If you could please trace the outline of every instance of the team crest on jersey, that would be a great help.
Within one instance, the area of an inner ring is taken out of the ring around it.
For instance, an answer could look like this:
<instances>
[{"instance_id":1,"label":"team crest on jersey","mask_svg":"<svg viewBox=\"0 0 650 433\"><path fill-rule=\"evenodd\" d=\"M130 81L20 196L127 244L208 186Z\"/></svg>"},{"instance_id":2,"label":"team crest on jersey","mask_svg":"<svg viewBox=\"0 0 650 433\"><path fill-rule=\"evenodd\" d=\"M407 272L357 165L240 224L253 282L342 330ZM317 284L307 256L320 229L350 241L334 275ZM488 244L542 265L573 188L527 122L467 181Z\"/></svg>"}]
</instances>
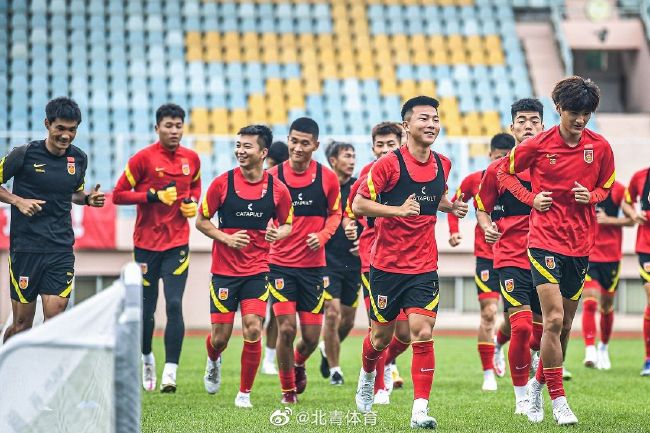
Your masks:
<instances>
[{"instance_id":1,"label":"team crest on jersey","mask_svg":"<svg viewBox=\"0 0 650 433\"><path fill-rule=\"evenodd\" d=\"M515 287L514 279L508 279L504 281L505 285L505 291L509 293L513 291Z\"/></svg>"},{"instance_id":2,"label":"team crest on jersey","mask_svg":"<svg viewBox=\"0 0 650 433\"><path fill-rule=\"evenodd\" d=\"M183 163L182 167L182 171L184 175L189 175L190 173L190 168L189 163Z\"/></svg>"},{"instance_id":3,"label":"team crest on jersey","mask_svg":"<svg viewBox=\"0 0 650 433\"><path fill-rule=\"evenodd\" d=\"M227 300L228 298L229 293L229 289L227 288L219 288L218 293L218 299L222 301Z\"/></svg>"},{"instance_id":4,"label":"team crest on jersey","mask_svg":"<svg viewBox=\"0 0 650 433\"><path fill-rule=\"evenodd\" d=\"M275 279L275 288L278 290L282 290L284 287L284 279L282 278L277 278L279 279Z\"/></svg>"},{"instance_id":5,"label":"team crest on jersey","mask_svg":"<svg viewBox=\"0 0 650 433\"><path fill-rule=\"evenodd\" d=\"M553 256L545 256L545 263L547 268L553 270L551 269L555 269L556 266L555 259Z\"/></svg>"},{"instance_id":6,"label":"team crest on jersey","mask_svg":"<svg viewBox=\"0 0 650 433\"><path fill-rule=\"evenodd\" d=\"M146 274L148 270L148 266L147 263L140 263L140 267L142 274Z\"/></svg>"},{"instance_id":7,"label":"team crest on jersey","mask_svg":"<svg viewBox=\"0 0 650 433\"><path fill-rule=\"evenodd\" d=\"M643 265L644 271L646 272L650 272L650 262L644 262Z\"/></svg>"},{"instance_id":8,"label":"team crest on jersey","mask_svg":"<svg viewBox=\"0 0 650 433\"><path fill-rule=\"evenodd\" d=\"M548 158L550 166L551 165L555 165L557 161L557 154L546 154L547 159Z\"/></svg>"},{"instance_id":9,"label":"team crest on jersey","mask_svg":"<svg viewBox=\"0 0 650 433\"><path fill-rule=\"evenodd\" d=\"M29 277L25 276L20 276L19 279L19 288L23 290L27 288L29 284Z\"/></svg>"},{"instance_id":10,"label":"team crest on jersey","mask_svg":"<svg viewBox=\"0 0 650 433\"><path fill-rule=\"evenodd\" d=\"M487 282L488 281L490 277L490 273L489 270L482 270L481 273L481 279L483 282Z\"/></svg>"},{"instance_id":11,"label":"team crest on jersey","mask_svg":"<svg viewBox=\"0 0 650 433\"><path fill-rule=\"evenodd\" d=\"M329 276L323 276L323 288L328 288L330 284L330 281Z\"/></svg>"},{"instance_id":12,"label":"team crest on jersey","mask_svg":"<svg viewBox=\"0 0 650 433\"><path fill-rule=\"evenodd\" d=\"M380 309L385 309L387 306L387 296L381 295L379 295L377 300L379 310Z\"/></svg>"},{"instance_id":13,"label":"team crest on jersey","mask_svg":"<svg viewBox=\"0 0 650 433\"><path fill-rule=\"evenodd\" d=\"M592 149L585 149L584 152L584 161L589 164L590 164L593 162L594 156L594 150Z\"/></svg>"},{"instance_id":14,"label":"team crest on jersey","mask_svg":"<svg viewBox=\"0 0 650 433\"><path fill-rule=\"evenodd\" d=\"M70 175L74 175L76 172L76 166L74 162L68 162L67 165L67 170Z\"/></svg>"}]
</instances>

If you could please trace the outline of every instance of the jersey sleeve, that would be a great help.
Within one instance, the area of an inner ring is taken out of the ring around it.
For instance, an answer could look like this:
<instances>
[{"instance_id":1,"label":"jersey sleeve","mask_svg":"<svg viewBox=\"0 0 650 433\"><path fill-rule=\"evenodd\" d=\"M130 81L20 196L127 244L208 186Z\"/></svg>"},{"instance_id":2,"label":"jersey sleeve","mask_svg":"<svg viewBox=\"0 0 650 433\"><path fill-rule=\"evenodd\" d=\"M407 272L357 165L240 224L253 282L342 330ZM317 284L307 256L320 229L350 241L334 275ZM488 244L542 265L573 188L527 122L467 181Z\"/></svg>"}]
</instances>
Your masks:
<instances>
[{"instance_id":1,"label":"jersey sleeve","mask_svg":"<svg viewBox=\"0 0 650 433\"><path fill-rule=\"evenodd\" d=\"M276 199L275 204L275 211L276 219L280 225L293 224L293 211L292 201L288 187L274 177L274 190L277 194L274 198Z\"/></svg>"},{"instance_id":2,"label":"jersey sleeve","mask_svg":"<svg viewBox=\"0 0 650 433\"><path fill-rule=\"evenodd\" d=\"M624 198L625 190L625 186L619 182L617 180L613 185L611 191L611 196L612 200L616 206L620 206Z\"/></svg>"},{"instance_id":3,"label":"jersey sleeve","mask_svg":"<svg viewBox=\"0 0 650 433\"><path fill-rule=\"evenodd\" d=\"M147 203L147 191L132 191L142 179L142 175L143 171L141 153L138 153L130 158L122 174L115 185L112 197L115 204L132 204Z\"/></svg>"},{"instance_id":4,"label":"jersey sleeve","mask_svg":"<svg viewBox=\"0 0 650 433\"><path fill-rule=\"evenodd\" d=\"M194 200L198 200L201 195L201 165L200 158L196 154L194 155L195 159L195 172L193 175L192 181L190 185L190 197Z\"/></svg>"},{"instance_id":5,"label":"jersey sleeve","mask_svg":"<svg viewBox=\"0 0 650 433\"><path fill-rule=\"evenodd\" d=\"M610 145L608 143L605 147L605 154L602 162L596 187L591 193L590 198L590 203L595 204L605 199L609 193L609 191L614 183L616 175L615 170L614 156Z\"/></svg>"},{"instance_id":6,"label":"jersey sleeve","mask_svg":"<svg viewBox=\"0 0 650 433\"><path fill-rule=\"evenodd\" d=\"M642 184L641 180L646 173L646 170L642 170L637 172L633 175L625 192L625 199L627 203L631 204L635 204L638 198L641 194L641 186Z\"/></svg>"},{"instance_id":7,"label":"jersey sleeve","mask_svg":"<svg viewBox=\"0 0 650 433\"><path fill-rule=\"evenodd\" d=\"M368 172L365 183L361 184L358 193L364 197L376 202L379 193L390 190L396 184L399 177L399 166L397 161L397 157L393 154L388 154L377 161Z\"/></svg>"},{"instance_id":8,"label":"jersey sleeve","mask_svg":"<svg viewBox=\"0 0 650 433\"><path fill-rule=\"evenodd\" d=\"M475 181L473 177L475 173L469 175L462 180L460 185L453 197L451 201L452 203L460 198L461 194L464 194L463 199L464 202L468 202L472 195L472 190L473 190ZM459 232L459 219L453 213L449 213L447 216L449 227L450 235Z\"/></svg>"},{"instance_id":9,"label":"jersey sleeve","mask_svg":"<svg viewBox=\"0 0 650 433\"><path fill-rule=\"evenodd\" d=\"M364 174L359 177L353 184L350 189L350 192L347 200L346 207L344 212L344 216L351 219L357 219L356 215L352 211L352 205L354 198L357 194L361 185L367 181L367 176Z\"/></svg>"},{"instance_id":10,"label":"jersey sleeve","mask_svg":"<svg viewBox=\"0 0 650 433\"><path fill-rule=\"evenodd\" d=\"M324 170L324 174L323 179L324 183L323 185L327 199L328 205L328 214L341 214L341 196L340 187L337 176L333 172Z\"/></svg>"},{"instance_id":11,"label":"jersey sleeve","mask_svg":"<svg viewBox=\"0 0 650 433\"><path fill-rule=\"evenodd\" d=\"M227 173L214 179L205 194L201 203L201 212L204 217L208 219L211 219L222 205L222 197L227 181Z\"/></svg>"},{"instance_id":12,"label":"jersey sleeve","mask_svg":"<svg viewBox=\"0 0 650 433\"><path fill-rule=\"evenodd\" d=\"M4 157L0 161L0 183L5 184L19 172L22 167L27 149L29 145L28 144L14 148Z\"/></svg>"},{"instance_id":13,"label":"jersey sleeve","mask_svg":"<svg viewBox=\"0 0 650 433\"><path fill-rule=\"evenodd\" d=\"M502 161L501 166L506 173L513 174L519 173L530 167L533 163L536 157L537 151L537 142L533 137L524 141L520 144L512 149Z\"/></svg>"},{"instance_id":14,"label":"jersey sleeve","mask_svg":"<svg viewBox=\"0 0 650 433\"><path fill-rule=\"evenodd\" d=\"M76 192L83 191L85 187L85 177L87 170L88 160L87 155L84 154L83 160L82 163L80 180L79 184L76 185L75 190Z\"/></svg>"},{"instance_id":15,"label":"jersey sleeve","mask_svg":"<svg viewBox=\"0 0 650 433\"><path fill-rule=\"evenodd\" d=\"M498 164L491 164L486 171L480 183L478 192L475 196L475 200L477 205L477 209L484 212L491 213L494 209L499 194L497 172Z\"/></svg>"}]
</instances>

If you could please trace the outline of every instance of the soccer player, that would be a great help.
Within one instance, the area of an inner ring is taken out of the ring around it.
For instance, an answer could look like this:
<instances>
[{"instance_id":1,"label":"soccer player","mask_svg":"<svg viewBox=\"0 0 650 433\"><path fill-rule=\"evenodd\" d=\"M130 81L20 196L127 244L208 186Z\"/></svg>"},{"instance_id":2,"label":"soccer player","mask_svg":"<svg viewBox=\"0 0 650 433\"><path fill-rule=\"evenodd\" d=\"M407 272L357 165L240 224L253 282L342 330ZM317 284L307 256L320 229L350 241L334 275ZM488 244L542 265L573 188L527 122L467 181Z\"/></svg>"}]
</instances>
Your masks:
<instances>
[{"instance_id":1,"label":"soccer player","mask_svg":"<svg viewBox=\"0 0 650 433\"><path fill-rule=\"evenodd\" d=\"M484 375L482 390L487 391L497 391L497 385L495 375L494 355L495 357L494 331L497 312L497 306L500 296L498 275L493 266L493 258L492 245L486 243L483 231L477 222L475 228L474 253L476 261L475 281L477 288L481 319L478 334L478 348ZM459 200L467 201L477 195L485 169L470 174L463 179L452 201ZM514 138L508 134L502 133L492 137L489 155L491 162L501 158L514 146ZM449 244L454 248L461 243L462 236L459 232L459 219L450 213L448 220L450 233ZM476 199L474 205L476 209Z\"/></svg>"},{"instance_id":2,"label":"soccer player","mask_svg":"<svg viewBox=\"0 0 650 433\"><path fill-rule=\"evenodd\" d=\"M596 205L597 229L596 241L589 257L589 264L583 294L582 331L585 347L585 357L583 362L586 367L607 370L611 369L611 364L608 352L608 343L611 336L614 317L614 297L618 284L620 274L622 251L623 226L631 226L635 223L626 216L620 217L621 204L624 198L625 186L616 180L613 185L607 198ZM597 349L595 345L596 327L595 315L600 303L600 342Z\"/></svg>"},{"instance_id":3,"label":"soccer player","mask_svg":"<svg viewBox=\"0 0 650 433\"><path fill-rule=\"evenodd\" d=\"M643 335L645 347L645 359L643 368L641 372L641 376L650 376L650 167L638 171L633 175L625 192L625 201L622 206L625 214L638 224L636 244L635 250L639 257L640 271L642 282L646 291L647 299L647 303L644 314L643 323ZM640 210L636 210L635 203L640 200Z\"/></svg>"},{"instance_id":4,"label":"soccer player","mask_svg":"<svg viewBox=\"0 0 650 433\"><path fill-rule=\"evenodd\" d=\"M533 317L537 316L539 320L541 314L538 297L533 284L527 252L527 244L530 214L534 197L531 191L530 174L526 172L505 178L503 182L498 181L497 172L502 160L498 160L488 167L482 180L479 191L475 198L478 206L477 219L483 231L486 242L494 245L494 266L498 273L500 289L510 325L511 335L509 350L509 363L515 396L515 414L527 414L529 403L526 387L528 380L531 361L530 349L533 332ZM543 106L538 100L525 98L516 102L511 106L512 126L511 146L518 145L527 138L533 137L543 130ZM511 191L516 189L524 190L530 196L530 202L518 199Z\"/></svg>"},{"instance_id":5,"label":"soccer player","mask_svg":"<svg viewBox=\"0 0 650 433\"><path fill-rule=\"evenodd\" d=\"M72 143L82 119L78 105L70 98L60 97L48 102L45 109L46 116L44 123L47 133L46 140L36 140L12 149L0 162L0 183L4 184L13 178L12 193L0 185L0 201L11 205L9 266L10 280L10 291L13 319L4 336L5 341L13 335L31 329L34 319L37 295L41 295L44 319L48 320L64 311L67 306L74 279L74 233L72 228L71 211L72 204L100 207L104 206L105 198L98 184L90 194L84 193L85 177L88 160L86 154Z\"/></svg>"},{"instance_id":6,"label":"soccer player","mask_svg":"<svg viewBox=\"0 0 650 433\"><path fill-rule=\"evenodd\" d=\"M291 195L294 211L292 237L272 243L270 253L270 287L273 298L273 308L278 324L279 335L277 346L278 366L283 397L282 402L287 404L297 403L297 394L304 392L307 384L305 362L317 346L323 321L324 283L323 273L326 262L324 247L341 223L341 211L339 182L335 173L313 160L312 155L319 147L319 128L314 120L304 117L295 120L290 126L288 140L289 160L270 169L269 173L276 177L287 186ZM296 312L300 318L301 338L293 352L297 325Z\"/></svg>"},{"instance_id":7,"label":"soccer player","mask_svg":"<svg viewBox=\"0 0 650 433\"><path fill-rule=\"evenodd\" d=\"M268 296L268 255L271 243L282 240L290 234L292 214L291 197L285 185L262 168L272 141L272 132L268 127L261 125L252 125L240 129L234 152L240 166L215 178L206 192L196 223L197 229L213 240L210 298L212 330L206 341L208 356L204 380L205 389L210 395L219 391L221 380L221 354L225 349L232 333L234 318L238 305L241 309L244 345L241 356L240 388L235 400L235 407L251 408L250 394L261 358L261 335ZM210 219L218 212L219 218L218 228Z\"/></svg>"},{"instance_id":8,"label":"soccer player","mask_svg":"<svg viewBox=\"0 0 650 433\"><path fill-rule=\"evenodd\" d=\"M402 308L407 315L413 342L412 378L414 386L414 400L411 419L411 428L436 428L436 420L428 414L428 402L435 366L432 334L439 301L437 267L437 250L434 230L437 211L453 212L459 217L465 217L468 208L467 204L459 200L452 204L447 197L446 181L451 167L451 161L430 149L440 131L438 100L425 96L419 96L406 101L401 112L404 127L408 132L408 144L379 159L373 166L353 202L353 213L375 218L375 242L372 248L369 293L370 303L371 331L363 341L362 363L356 396L357 408L363 412L371 411L377 361L393 337L396 318ZM382 203L375 201L380 194Z\"/></svg>"},{"instance_id":9,"label":"soccer player","mask_svg":"<svg viewBox=\"0 0 650 433\"><path fill-rule=\"evenodd\" d=\"M263 374L272 375L278 375L278 371L276 365L276 347L278 332L276 318L270 303L268 303L268 311L266 331L266 347L264 353L264 357L261 370ZM288 159L288 149L286 143L279 141L273 142L268 150L268 155L265 160L267 169L282 163Z\"/></svg>"},{"instance_id":10,"label":"soccer player","mask_svg":"<svg viewBox=\"0 0 650 433\"><path fill-rule=\"evenodd\" d=\"M346 229L354 232L355 236L357 230L356 223L351 221L345 228L340 224L333 236L325 246L327 266L325 272L324 288L325 292L325 311L323 335L323 340L319 346L322 357L321 364L321 375L329 377L331 385L343 385L344 381L343 373L339 363L340 343L346 338L354 325L360 282L360 260L358 256L358 249L354 244L354 240L349 240L346 235ZM352 176L356 163L354 147L349 143L332 141L326 148L325 154L332 169L338 178L341 191L341 203L346 203L349 195L351 186L358 179Z\"/></svg>"},{"instance_id":11,"label":"soccer player","mask_svg":"<svg viewBox=\"0 0 650 433\"><path fill-rule=\"evenodd\" d=\"M187 220L197 214L197 201L201 194L200 161L196 152L181 145L185 114L182 108L174 104L164 104L157 109L155 131L158 136L158 141L141 150L130 158L114 189L113 202L119 205L137 204L137 215L133 237L134 243L134 260L140 264L143 274L143 344L142 349L143 371L143 388L148 392L156 389L155 359L152 350L152 339L154 327L154 314L158 298L158 282L162 277L165 297L167 321L164 338L166 360L160 387L162 393L176 392L176 375L184 334L184 325L182 313L182 298L188 274L189 258L189 225Z\"/></svg>"},{"instance_id":12,"label":"soccer player","mask_svg":"<svg viewBox=\"0 0 650 433\"><path fill-rule=\"evenodd\" d=\"M528 384L530 407L527 415L531 422L543 421L543 409L542 388L546 381L552 402L554 419L561 425L576 424L578 420L568 405L563 386L562 370L563 350L568 343L568 337L581 294L588 265L588 256L595 242L596 228L595 205L605 199L615 179L614 159L610 144L601 136L585 127L599 103L600 91L592 81L578 76L573 76L557 82L551 95L560 116L560 124L525 141L510 152L509 157L502 160L499 173L519 174L530 168L532 193L545 195L544 205L531 211L528 248L533 281L538 293L542 311L544 327L541 345L541 358L536 375Z\"/></svg>"}]
</instances>

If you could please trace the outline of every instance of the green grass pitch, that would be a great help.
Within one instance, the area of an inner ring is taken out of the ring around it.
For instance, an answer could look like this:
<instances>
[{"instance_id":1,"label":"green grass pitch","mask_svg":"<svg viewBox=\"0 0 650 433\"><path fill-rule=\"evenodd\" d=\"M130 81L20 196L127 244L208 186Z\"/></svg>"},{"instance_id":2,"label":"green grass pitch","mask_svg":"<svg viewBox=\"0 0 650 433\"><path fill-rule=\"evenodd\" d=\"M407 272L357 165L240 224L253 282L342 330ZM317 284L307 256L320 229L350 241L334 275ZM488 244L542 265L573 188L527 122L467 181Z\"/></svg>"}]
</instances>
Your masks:
<instances>
[{"instance_id":1,"label":"green grass pitch","mask_svg":"<svg viewBox=\"0 0 650 433\"><path fill-rule=\"evenodd\" d=\"M270 417L273 411L284 408L280 403L279 378L258 374L251 396L253 410L236 409L233 402L238 390L242 340L234 336L223 356L222 385L219 394L209 396L204 390L202 380L206 356L203 338L189 337L185 339L178 375L178 390L176 394L146 393L143 397L142 432L151 432L325 432L346 430L376 432L409 431L412 390L410 378L410 349L397 360L400 371L406 382L404 388L393 392L390 406L375 406L376 418L356 418L354 397L360 365L361 337L350 337L342 346L342 365L346 382L342 387L331 386L319 374L320 355L316 352L308 362L308 384L286 425L278 427L271 424ZM589 370L582 366L583 343L575 338L570 344L567 366L573 373L573 380L565 383L568 399L580 422L578 426L563 428L556 426L552 416L548 394L545 389L545 421L538 425L530 424L526 418L514 415L514 395L509 375L498 380L499 391L491 393L481 392L482 376L475 338L465 337L437 337L435 341L436 369L428 412L438 420L438 432L550 432L554 431L591 432L650 432L650 378L639 377L642 358L642 344L639 339L613 340L610 345L612 371ZM159 382L164 360L161 337L154 340ZM307 419L326 425L300 424L298 418L303 422Z\"/></svg>"}]
</instances>

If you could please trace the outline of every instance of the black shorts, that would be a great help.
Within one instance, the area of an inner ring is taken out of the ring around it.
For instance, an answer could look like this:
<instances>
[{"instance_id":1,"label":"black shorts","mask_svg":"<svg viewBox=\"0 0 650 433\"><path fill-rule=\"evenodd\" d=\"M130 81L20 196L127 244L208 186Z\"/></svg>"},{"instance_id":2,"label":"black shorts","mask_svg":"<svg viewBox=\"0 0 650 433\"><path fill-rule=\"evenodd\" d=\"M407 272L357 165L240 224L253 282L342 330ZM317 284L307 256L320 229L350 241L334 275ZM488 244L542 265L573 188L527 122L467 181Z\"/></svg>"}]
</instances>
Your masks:
<instances>
[{"instance_id":1,"label":"black shorts","mask_svg":"<svg viewBox=\"0 0 650 433\"><path fill-rule=\"evenodd\" d=\"M541 311L538 294L533 283L532 275L530 270L514 267L499 268L499 273L500 289L504 304L504 311L508 312L510 308L517 307L528 304L533 312L541 315Z\"/></svg>"},{"instance_id":2,"label":"black shorts","mask_svg":"<svg viewBox=\"0 0 650 433\"><path fill-rule=\"evenodd\" d=\"M315 314L323 314L324 295L323 286L323 273L325 268L321 267L313 268L294 268L275 265L271 264L270 267L269 279L273 305L287 302L295 304L295 311L300 312L307 312ZM274 309L277 317L278 311L274 305Z\"/></svg>"},{"instance_id":3,"label":"black shorts","mask_svg":"<svg viewBox=\"0 0 650 433\"><path fill-rule=\"evenodd\" d=\"M497 270L494 269L493 264L493 260L477 257L476 262L475 282L477 287L477 291L479 299L494 297L498 299L500 291L499 288L499 278Z\"/></svg>"},{"instance_id":4,"label":"black shorts","mask_svg":"<svg viewBox=\"0 0 650 433\"><path fill-rule=\"evenodd\" d=\"M549 251L543 249L531 248L527 251L531 265L531 269L534 287L537 287L542 284L559 284L561 295L565 298L575 301L579 300L583 289L588 267L588 256L576 257L571 257Z\"/></svg>"},{"instance_id":5,"label":"black shorts","mask_svg":"<svg viewBox=\"0 0 650 433\"><path fill-rule=\"evenodd\" d=\"M640 273L642 284L650 284L650 254L642 253L638 253L639 259L640 269Z\"/></svg>"},{"instance_id":6,"label":"black shorts","mask_svg":"<svg viewBox=\"0 0 650 433\"><path fill-rule=\"evenodd\" d=\"M24 304L34 302L39 294L54 295L64 298L69 298L73 286L75 257L72 251L68 252L46 253L10 252L9 257L10 285L10 298Z\"/></svg>"},{"instance_id":7,"label":"black shorts","mask_svg":"<svg viewBox=\"0 0 650 433\"><path fill-rule=\"evenodd\" d=\"M241 304L241 315L254 314L265 318L266 306L269 295L268 278L267 273L261 273L256 275L236 277L219 275L213 274L210 286L210 308L212 323L228 323Z\"/></svg>"},{"instance_id":8,"label":"black shorts","mask_svg":"<svg viewBox=\"0 0 650 433\"><path fill-rule=\"evenodd\" d=\"M134 260L140 265L143 275L143 289L150 287L157 289L159 279L163 278L166 285L180 290L184 290L187 278L190 258L188 244L163 251L151 251L138 248L134 248Z\"/></svg>"},{"instance_id":9,"label":"black shorts","mask_svg":"<svg viewBox=\"0 0 650 433\"><path fill-rule=\"evenodd\" d=\"M610 293L615 293L619 282L621 266L621 261L615 262L590 262L585 280L586 284L592 281L596 281L602 289Z\"/></svg>"},{"instance_id":10,"label":"black shorts","mask_svg":"<svg viewBox=\"0 0 650 433\"><path fill-rule=\"evenodd\" d=\"M436 271L419 274L402 274L383 271L371 267L370 274L370 285L369 289L371 309L369 313L370 319L380 323L386 323L396 319L402 309L417 308L425 314L435 317L437 313L439 301L439 286L438 275Z\"/></svg>"},{"instance_id":11,"label":"black shorts","mask_svg":"<svg viewBox=\"0 0 650 433\"><path fill-rule=\"evenodd\" d=\"M359 270L349 270L341 271L325 268L325 274L323 278L323 283L325 294L325 300L336 299L340 299L342 305L352 307L356 307L358 303L358 296L361 276Z\"/></svg>"}]
</instances>

